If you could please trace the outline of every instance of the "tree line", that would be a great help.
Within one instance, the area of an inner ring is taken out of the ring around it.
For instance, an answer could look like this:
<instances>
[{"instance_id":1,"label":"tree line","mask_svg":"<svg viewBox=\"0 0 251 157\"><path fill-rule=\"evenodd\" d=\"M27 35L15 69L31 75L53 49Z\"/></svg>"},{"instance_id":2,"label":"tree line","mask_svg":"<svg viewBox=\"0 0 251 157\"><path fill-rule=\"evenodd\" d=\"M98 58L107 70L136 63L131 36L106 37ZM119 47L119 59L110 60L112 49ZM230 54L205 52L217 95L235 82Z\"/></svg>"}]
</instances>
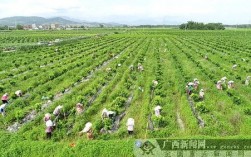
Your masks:
<instances>
[{"instance_id":1,"label":"tree line","mask_svg":"<svg viewBox=\"0 0 251 157\"><path fill-rule=\"evenodd\" d=\"M210 23L206 24L198 22L190 21L186 22L188 23L184 23L179 26L180 29L191 30L224 30L225 28L222 23Z\"/></svg>"},{"instance_id":2,"label":"tree line","mask_svg":"<svg viewBox=\"0 0 251 157\"><path fill-rule=\"evenodd\" d=\"M18 24L19 25L14 26L16 27L12 26L12 27L6 25L2 26L0 24L0 30L23 30L24 29L23 26Z\"/></svg>"}]
</instances>

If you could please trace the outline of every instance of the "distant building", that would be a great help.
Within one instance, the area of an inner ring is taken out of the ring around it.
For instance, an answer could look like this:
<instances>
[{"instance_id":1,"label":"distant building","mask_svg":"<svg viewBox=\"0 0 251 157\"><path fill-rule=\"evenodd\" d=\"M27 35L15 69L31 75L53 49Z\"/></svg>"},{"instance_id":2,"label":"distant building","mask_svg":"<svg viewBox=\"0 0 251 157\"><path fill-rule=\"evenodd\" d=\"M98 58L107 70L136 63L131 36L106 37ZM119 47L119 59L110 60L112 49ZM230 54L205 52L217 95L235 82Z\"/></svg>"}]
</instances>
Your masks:
<instances>
[{"instance_id":1,"label":"distant building","mask_svg":"<svg viewBox=\"0 0 251 157\"><path fill-rule=\"evenodd\" d=\"M56 29L56 28L55 24L51 24L51 29Z\"/></svg>"},{"instance_id":2,"label":"distant building","mask_svg":"<svg viewBox=\"0 0 251 157\"><path fill-rule=\"evenodd\" d=\"M33 30L37 30L38 29L36 25L37 24L32 24L32 28Z\"/></svg>"},{"instance_id":3,"label":"distant building","mask_svg":"<svg viewBox=\"0 0 251 157\"><path fill-rule=\"evenodd\" d=\"M49 25L43 25L43 29L46 30L48 30L52 27Z\"/></svg>"},{"instance_id":4,"label":"distant building","mask_svg":"<svg viewBox=\"0 0 251 157\"><path fill-rule=\"evenodd\" d=\"M51 29L54 29L52 30L57 29L59 28L59 24L51 24Z\"/></svg>"},{"instance_id":5,"label":"distant building","mask_svg":"<svg viewBox=\"0 0 251 157\"><path fill-rule=\"evenodd\" d=\"M37 27L41 30L43 29L43 26L41 25Z\"/></svg>"},{"instance_id":6,"label":"distant building","mask_svg":"<svg viewBox=\"0 0 251 157\"><path fill-rule=\"evenodd\" d=\"M23 26L24 30L32 30L32 25L25 25Z\"/></svg>"}]
</instances>

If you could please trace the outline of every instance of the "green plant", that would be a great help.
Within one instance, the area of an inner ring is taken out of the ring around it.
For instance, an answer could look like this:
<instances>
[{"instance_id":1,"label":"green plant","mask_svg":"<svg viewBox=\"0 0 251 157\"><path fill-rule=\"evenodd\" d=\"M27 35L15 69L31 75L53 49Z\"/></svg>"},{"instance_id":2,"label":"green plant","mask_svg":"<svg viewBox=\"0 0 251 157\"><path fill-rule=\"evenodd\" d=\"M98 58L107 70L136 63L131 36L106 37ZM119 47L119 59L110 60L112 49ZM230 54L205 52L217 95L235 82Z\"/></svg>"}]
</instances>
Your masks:
<instances>
[{"instance_id":1,"label":"green plant","mask_svg":"<svg viewBox=\"0 0 251 157\"><path fill-rule=\"evenodd\" d=\"M204 102L200 102L196 103L196 110L202 113L208 113L209 111L206 106Z\"/></svg>"},{"instance_id":2,"label":"green plant","mask_svg":"<svg viewBox=\"0 0 251 157\"><path fill-rule=\"evenodd\" d=\"M126 101L126 98L120 96L118 97L112 102L112 106L116 106L120 108L121 107L123 107Z\"/></svg>"},{"instance_id":3,"label":"green plant","mask_svg":"<svg viewBox=\"0 0 251 157\"><path fill-rule=\"evenodd\" d=\"M160 96L155 96L153 100L152 101L152 105L155 106L159 105L162 106L165 104L164 99Z\"/></svg>"},{"instance_id":4,"label":"green plant","mask_svg":"<svg viewBox=\"0 0 251 157\"><path fill-rule=\"evenodd\" d=\"M154 115L152 118L152 119L154 126L154 127L159 128L166 127L168 124L167 120L162 116L158 116L158 117Z\"/></svg>"},{"instance_id":5,"label":"green plant","mask_svg":"<svg viewBox=\"0 0 251 157\"><path fill-rule=\"evenodd\" d=\"M191 95L191 99L192 98L194 102L199 102L201 100L198 94L192 93Z\"/></svg>"},{"instance_id":6,"label":"green plant","mask_svg":"<svg viewBox=\"0 0 251 157\"><path fill-rule=\"evenodd\" d=\"M234 96L233 99L233 103L237 105L241 105L242 101L240 97Z\"/></svg>"}]
</instances>

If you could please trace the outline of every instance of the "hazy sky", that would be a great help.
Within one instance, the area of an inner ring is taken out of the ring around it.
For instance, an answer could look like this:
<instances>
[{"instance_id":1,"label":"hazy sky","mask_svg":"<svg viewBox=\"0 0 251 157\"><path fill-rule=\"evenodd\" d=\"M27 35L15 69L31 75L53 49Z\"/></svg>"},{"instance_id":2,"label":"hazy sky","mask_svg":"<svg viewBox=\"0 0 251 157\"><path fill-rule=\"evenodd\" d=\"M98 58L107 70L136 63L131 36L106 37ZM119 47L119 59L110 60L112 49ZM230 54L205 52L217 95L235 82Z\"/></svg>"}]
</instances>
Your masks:
<instances>
[{"instance_id":1,"label":"hazy sky","mask_svg":"<svg viewBox=\"0 0 251 157\"><path fill-rule=\"evenodd\" d=\"M14 16L39 16L46 17L65 16L88 21L107 22L115 22L129 24L177 24L192 20L202 22L221 22L225 24L230 24L251 23L251 0L0 0L0 18Z\"/></svg>"}]
</instances>

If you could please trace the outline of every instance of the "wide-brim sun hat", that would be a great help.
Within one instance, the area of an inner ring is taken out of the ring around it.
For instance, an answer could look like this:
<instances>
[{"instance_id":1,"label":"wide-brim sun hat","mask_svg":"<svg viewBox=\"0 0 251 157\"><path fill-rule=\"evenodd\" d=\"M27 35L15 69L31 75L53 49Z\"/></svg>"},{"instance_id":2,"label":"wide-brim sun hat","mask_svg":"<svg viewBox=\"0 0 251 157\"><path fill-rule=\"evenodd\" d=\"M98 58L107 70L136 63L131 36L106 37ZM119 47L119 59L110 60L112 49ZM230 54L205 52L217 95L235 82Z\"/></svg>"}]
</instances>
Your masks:
<instances>
[{"instance_id":1,"label":"wide-brim sun hat","mask_svg":"<svg viewBox=\"0 0 251 157\"><path fill-rule=\"evenodd\" d=\"M160 110L162 107L158 105L158 106L155 107L154 110Z\"/></svg>"},{"instance_id":2,"label":"wide-brim sun hat","mask_svg":"<svg viewBox=\"0 0 251 157\"><path fill-rule=\"evenodd\" d=\"M189 82L188 85L191 86L195 84L193 82Z\"/></svg>"},{"instance_id":3,"label":"wide-brim sun hat","mask_svg":"<svg viewBox=\"0 0 251 157\"><path fill-rule=\"evenodd\" d=\"M87 132L91 129L92 125L92 124L93 123L89 122L85 124L85 129L84 127L83 132Z\"/></svg>"}]
</instances>

